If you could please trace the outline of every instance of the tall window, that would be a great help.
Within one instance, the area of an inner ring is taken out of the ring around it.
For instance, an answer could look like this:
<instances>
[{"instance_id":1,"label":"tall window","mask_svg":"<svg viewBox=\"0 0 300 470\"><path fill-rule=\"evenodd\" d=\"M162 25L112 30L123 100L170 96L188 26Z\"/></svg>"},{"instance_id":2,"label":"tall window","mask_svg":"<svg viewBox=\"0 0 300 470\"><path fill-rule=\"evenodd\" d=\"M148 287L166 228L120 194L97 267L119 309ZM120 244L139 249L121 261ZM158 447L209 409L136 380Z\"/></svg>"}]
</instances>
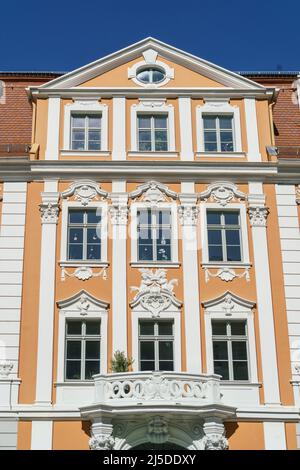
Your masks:
<instances>
[{"instance_id":1,"label":"tall window","mask_svg":"<svg viewBox=\"0 0 300 470\"><path fill-rule=\"evenodd\" d=\"M171 261L171 210L144 209L137 212L138 224L138 261Z\"/></svg>"},{"instance_id":2,"label":"tall window","mask_svg":"<svg viewBox=\"0 0 300 470\"><path fill-rule=\"evenodd\" d=\"M168 120L167 115L149 115L138 115L138 149L141 151L168 151Z\"/></svg>"},{"instance_id":3,"label":"tall window","mask_svg":"<svg viewBox=\"0 0 300 470\"><path fill-rule=\"evenodd\" d=\"M100 373L100 320L88 320L84 321L80 320L68 320L66 324L65 353L65 380L91 380L94 374Z\"/></svg>"},{"instance_id":4,"label":"tall window","mask_svg":"<svg viewBox=\"0 0 300 470\"><path fill-rule=\"evenodd\" d=\"M207 213L208 247L209 257L209 261L222 262L238 262L242 260L241 245L240 211L226 211L208 210Z\"/></svg>"},{"instance_id":5,"label":"tall window","mask_svg":"<svg viewBox=\"0 0 300 470\"><path fill-rule=\"evenodd\" d=\"M203 115L204 139L204 148L206 152L234 152L233 126L233 117L229 115Z\"/></svg>"},{"instance_id":6,"label":"tall window","mask_svg":"<svg viewBox=\"0 0 300 470\"><path fill-rule=\"evenodd\" d=\"M139 367L141 371L170 371L174 370L174 354L173 350L174 340L174 330L173 332L174 325L172 321L167 321L163 320L159 321L152 321L144 320L139 322Z\"/></svg>"},{"instance_id":7,"label":"tall window","mask_svg":"<svg viewBox=\"0 0 300 470\"><path fill-rule=\"evenodd\" d=\"M101 150L101 114L72 114L71 119L71 134L72 150L85 150L96 151Z\"/></svg>"},{"instance_id":8,"label":"tall window","mask_svg":"<svg viewBox=\"0 0 300 470\"><path fill-rule=\"evenodd\" d=\"M223 380L249 380L248 353L248 347L247 328L246 321L221 321L212 321L213 361L214 359L214 373L221 375Z\"/></svg>"},{"instance_id":9,"label":"tall window","mask_svg":"<svg viewBox=\"0 0 300 470\"><path fill-rule=\"evenodd\" d=\"M82 210L74 209L70 209L68 215L68 260L80 260L84 261L91 260L101 260L101 215L98 213L99 209L86 209Z\"/></svg>"}]
</instances>

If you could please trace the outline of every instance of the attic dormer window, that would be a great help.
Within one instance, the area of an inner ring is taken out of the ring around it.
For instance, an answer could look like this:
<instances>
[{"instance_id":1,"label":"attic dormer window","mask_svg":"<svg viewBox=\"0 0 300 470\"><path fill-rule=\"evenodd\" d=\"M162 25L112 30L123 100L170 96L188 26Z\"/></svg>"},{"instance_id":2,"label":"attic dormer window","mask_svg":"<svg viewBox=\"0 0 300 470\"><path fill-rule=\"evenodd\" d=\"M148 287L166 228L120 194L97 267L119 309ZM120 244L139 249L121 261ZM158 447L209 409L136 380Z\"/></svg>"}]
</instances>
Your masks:
<instances>
[{"instance_id":1,"label":"attic dormer window","mask_svg":"<svg viewBox=\"0 0 300 470\"><path fill-rule=\"evenodd\" d=\"M145 84L156 84L162 82L165 78L166 76L165 71L159 68L155 67L146 67L148 68L143 68L138 71L136 76L139 81Z\"/></svg>"}]
</instances>

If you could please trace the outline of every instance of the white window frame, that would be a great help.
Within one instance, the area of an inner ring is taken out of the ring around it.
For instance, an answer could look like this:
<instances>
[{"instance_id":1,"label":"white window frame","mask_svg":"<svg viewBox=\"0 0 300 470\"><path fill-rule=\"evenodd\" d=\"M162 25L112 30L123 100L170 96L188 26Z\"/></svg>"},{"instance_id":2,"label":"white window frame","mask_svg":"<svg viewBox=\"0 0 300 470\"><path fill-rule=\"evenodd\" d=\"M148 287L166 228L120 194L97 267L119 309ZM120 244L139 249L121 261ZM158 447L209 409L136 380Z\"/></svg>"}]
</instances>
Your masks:
<instances>
[{"instance_id":1,"label":"white window frame","mask_svg":"<svg viewBox=\"0 0 300 470\"><path fill-rule=\"evenodd\" d=\"M174 69L167 64L157 59L158 53L152 49L148 49L143 52L144 59L132 65L128 70L128 78L132 80L136 84L144 88L158 88L165 85L172 79L174 79ZM141 68L153 68L157 67L163 70L165 74L165 78L161 82L155 83L144 83L137 79L137 74Z\"/></svg>"},{"instance_id":2,"label":"white window frame","mask_svg":"<svg viewBox=\"0 0 300 470\"><path fill-rule=\"evenodd\" d=\"M177 206L176 202L171 203L167 202L162 202L157 204L153 207L146 203L141 203L137 202L131 204L131 221L130 225L131 239L131 263L141 266L168 267L178 263L178 229ZM160 261L138 261L138 223L137 212L143 209L166 210L170 210L171 214L171 260L166 262Z\"/></svg>"},{"instance_id":3,"label":"white window frame","mask_svg":"<svg viewBox=\"0 0 300 470\"><path fill-rule=\"evenodd\" d=\"M226 157L235 156L245 156L245 154L242 150L241 129L240 112L238 106L233 106L229 104L229 99L211 99L213 100L205 99L205 105L197 106L196 111L197 142L197 155L200 156L204 154L206 156L228 156ZM232 116L232 125L234 152L221 152L217 151L213 152L206 152L205 150L203 117L209 115Z\"/></svg>"},{"instance_id":4,"label":"white window frame","mask_svg":"<svg viewBox=\"0 0 300 470\"><path fill-rule=\"evenodd\" d=\"M216 266L217 267L222 266L237 267L250 265L249 254L249 245L247 221L247 216L246 207L244 204L236 203L231 203L224 207L217 203L200 202L200 215L201 237L202 261L202 265ZM233 262L223 261L218 262L214 261L209 261L208 243L207 224L207 210L227 211L238 210L240 213L240 222L241 244L241 250L242 260Z\"/></svg>"},{"instance_id":5,"label":"white window frame","mask_svg":"<svg viewBox=\"0 0 300 470\"><path fill-rule=\"evenodd\" d=\"M157 334L149 335L141 335L139 327L139 367L141 362L140 351L140 341L146 341L154 343L154 359L155 365L159 365L159 349L158 345L161 337L161 341L170 341L167 339L163 339L166 337L172 337L171 341L173 345L173 369L175 364L174 358L175 352L175 339L174 332L175 326L173 320L160 319L162 318L152 318L151 320L143 320L149 323L154 323L154 330L156 325L160 323L167 322L172 322L172 335L161 335ZM157 368L153 371L159 371ZM144 321L140 320L139 324ZM143 337L143 339L140 338Z\"/></svg>"},{"instance_id":6,"label":"white window frame","mask_svg":"<svg viewBox=\"0 0 300 470\"><path fill-rule=\"evenodd\" d=\"M73 307L71 306L65 309L61 309L59 312L58 339L58 358L57 381L58 383L73 384L84 384L91 383L94 381L84 380L65 380L65 346L66 326L67 320L100 320L100 335L101 339L100 352L100 373L102 374L107 373L107 309L92 305L92 308L87 310L83 316L77 308L76 310L76 301Z\"/></svg>"},{"instance_id":7,"label":"white window frame","mask_svg":"<svg viewBox=\"0 0 300 470\"><path fill-rule=\"evenodd\" d=\"M63 149L61 152L62 155L81 155L90 156L97 155L108 152L108 105L99 103L97 100L76 100L72 103L66 104L64 108L64 138ZM72 150L71 127L71 120L72 114L78 114L101 114L101 148L99 151L89 150Z\"/></svg>"},{"instance_id":8,"label":"white window frame","mask_svg":"<svg viewBox=\"0 0 300 470\"><path fill-rule=\"evenodd\" d=\"M68 265L73 267L86 266L102 266L108 264L107 257L107 240L108 230L107 226L108 220L108 206L106 202L90 202L87 206L83 206L81 202L73 201L68 201L64 200L62 203L62 219L61 248L60 265ZM79 209L83 210L92 209L101 209L101 260L69 260L67 255L68 251L68 215L70 209Z\"/></svg>"},{"instance_id":9,"label":"white window frame","mask_svg":"<svg viewBox=\"0 0 300 470\"><path fill-rule=\"evenodd\" d=\"M207 374L214 374L214 367L212 331L212 321L216 320L231 321L247 321L248 345L248 361L249 379L246 381L235 380L231 381L222 380L222 383L246 384L253 383L257 384L258 380L257 365L256 342L255 339L254 316L253 309L242 307L240 311L238 306L234 309L230 316L226 314L223 308L223 301L220 303L219 308L212 307L214 311L209 308L205 309L205 330L207 361Z\"/></svg>"},{"instance_id":10,"label":"white window frame","mask_svg":"<svg viewBox=\"0 0 300 470\"><path fill-rule=\"evenodd\" d=\"M139 104L135 104L131 106L131 151L127 154L130 156L140 155L149 157L158 156L168 156L173 157L177 155L175 144L175 127L174 106L166 104L166 99L157 99L145 98L140 100ZM168 129L168 151L138 151L138 114L145 115L167 115Z\"/></svg>"},{"instance_id":11,"label":"white window frame","mask_svg":"<svg viewBox=\"0 0 300 470\"><path fill-rule=\"evenodd\" d=\"M174 363L174 372L181 372L181 323L180 310L167 312L165 311L161 312L159 318L155 319L151 313L143 311L138 311L139 307L134 308L132 311L132 338L133 344L132 355L134 360L132 368L134 372L140 372L139 369L139 322L143 320L172 320L174 323L174 353L173 357Z\"/></svg>"}]
</instances>

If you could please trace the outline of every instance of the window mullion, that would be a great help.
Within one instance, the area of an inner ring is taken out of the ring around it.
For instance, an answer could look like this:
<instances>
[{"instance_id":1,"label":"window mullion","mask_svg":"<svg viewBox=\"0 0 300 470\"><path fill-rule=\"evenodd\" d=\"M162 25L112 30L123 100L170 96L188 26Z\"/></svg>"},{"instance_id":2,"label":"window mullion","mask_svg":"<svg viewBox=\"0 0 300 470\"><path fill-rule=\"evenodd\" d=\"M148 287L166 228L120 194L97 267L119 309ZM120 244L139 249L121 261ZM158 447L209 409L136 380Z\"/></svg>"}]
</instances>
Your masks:
<instances>
[{"instance_id":1,"label":"window mullion","mask_svg":"<svg viewBox=\"0 0 300 470\"><path fill-rule=\"evenodd\" d=\"M221 143L220 132L220 128L219 117L217 117L216 121L217 137L217 146L219 153L221 150Z\"/></svg>"},{"instance_id":2,"label":"window mullion","mask_svg":"<svg viewBox=\"0 0 300 470\"><path fill-rule=\"evenodd\" d=\"M88 150L88 117L86 114L85 119L85 150Z\"/></svg>"},{"instance_id":3,"label":"window mullion","mask_svg":"<svg viewBox=\"0 0 300 470\"><path fill-rule=\"evenodd\" d=\"M154 116L151 116L151 150L154 151L155 151L155 140L154 123Z\"/></svg>"},{"instance_id":4,"label":"window mullion","mask_svg":"<svg viewBox=\"0 0 300 470\"><path fill-rule=\"evenodd\" d=\"M229 378L230 380L234 380L233 368L233 364L232 347L232 338L231 338L227 340L228 353L229 367Z\"/></svg>"}]
</instances>

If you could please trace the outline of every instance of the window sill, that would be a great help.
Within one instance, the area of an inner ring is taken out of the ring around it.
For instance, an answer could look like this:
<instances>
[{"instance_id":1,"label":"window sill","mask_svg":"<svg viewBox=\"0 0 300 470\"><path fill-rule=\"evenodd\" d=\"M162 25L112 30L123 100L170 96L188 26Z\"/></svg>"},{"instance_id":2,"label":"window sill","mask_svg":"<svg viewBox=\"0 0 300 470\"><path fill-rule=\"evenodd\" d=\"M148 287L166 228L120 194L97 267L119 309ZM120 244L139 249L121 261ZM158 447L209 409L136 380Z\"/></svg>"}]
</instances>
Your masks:
<instances>
[{"instance_id":1,"label":"window sill","mask_svg":"<svg viewBox=\"0 0 300 470\"><path fill-rule=\"evenodd\" d=\"M237 268L235 269L241 268L239 269L246 268L250 268L252 267L252 263L246 262L231 262L233 263L227 262L204 262L206 263L201 263L201 266L204 268Z\"/></svg>"},{"instance_id":2,"label":"window sill","mask_svg":"<svg viewBox=\"0 0 300 470\"><path fill-rule=\"evenodd\" d=\"M87 380L83 381L81 380L75 381L71 381L71 380L69 381L55 382L54 385L55 387L68 386L94 386L94 381L92 380Z\"/></svg>"},{"instance_id":3,"label":"window sill","mask_svg":"<svg viewBox=\"0 0 300 470\"><path fill-rule=\"evenodd\" d=\"M231 157L238 158L244 158L246 157L246 153L244 152L196 152L196 157L213 157L218 158L216 157L233 158Z\"/></svg>"},{"instance_id":4,"label":"window sill","mask_svg":"<svg viewBox=\"0 0 300 470\"><path fill-rule=\"evenodd\" d=\"M82 267L80 266L89 267L108 267L109 265L110 264L106 261L77 261L61 260L63 261L59 261L59 266L62 267Z\"/></svg>"},{"instance_id":5,"label":"window sill","mask_svg":"<svg viewBox=\"0 0 300 470\"><path fill-rule=\"evenodd\" d=\"M128 157L135 157L158 158L166 157L169 158L175 158L179 156L179 152L173 151L161 151L163 152L155 151L151 152L147 151L129 151L128 153Z\"/></svg>"},{"instance_id":6,"label":"window sill","mask_svg":"<svg viewBox=\"0 0 300 470\"><path fill-rule=\"evenodd\" d=\"M221 380L220 383L221 388L223 386L230 387L235 386L243 388L244 387L253 387L260 388L262 387L262 383L257 383L249 381L226 381Z\"/></svg>"},{"instance_id":7,"label":"window sill","mask_svg":"<svg viewBox=\"0 0 300 470\"><path fill-rule=\"evenodd\" d=\"M137 261L139 262L130 262L130 266L132 267L139 268L149 267L162 268L177 268L181 266L181 263L177 262L165 262L167 263L159 262L141 262Z\"/></svg>"},{"instance_id":8,"label":"window sill","mask_svg":"<svg viewBox=\"0 0 300 470\"><path fill-rule=\"evenodd\" d=\"M94 156L105 157L109 157L111 154L111 152L106 150L96 151L89 151L83 150L85 151L73 150L68 150L62 149L64 150L60 150L60 154L62 157L65 156L78 156L89 157Z\"/></svg>"}]
</instances>

